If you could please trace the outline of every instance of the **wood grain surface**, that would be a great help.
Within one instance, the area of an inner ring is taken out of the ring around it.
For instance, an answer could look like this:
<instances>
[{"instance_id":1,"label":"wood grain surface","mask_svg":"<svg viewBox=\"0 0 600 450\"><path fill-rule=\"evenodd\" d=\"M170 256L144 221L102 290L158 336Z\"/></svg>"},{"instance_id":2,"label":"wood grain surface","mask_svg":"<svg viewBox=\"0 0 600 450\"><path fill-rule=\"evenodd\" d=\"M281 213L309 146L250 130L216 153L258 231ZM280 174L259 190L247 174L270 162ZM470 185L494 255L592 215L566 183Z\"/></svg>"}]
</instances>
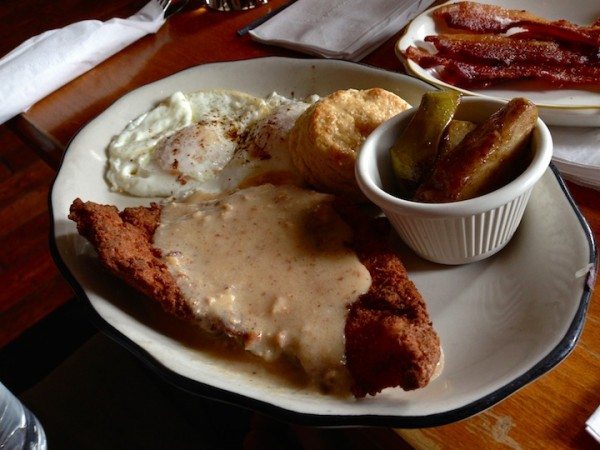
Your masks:
<instances>
[{"instance_id":1,"label":"wood grain surface","mask_svg":"<svg viewBox=\"0 0 600 450\"><path fill-rule=\"evenodd\" d=\"M31 321L15 319L19 316L38 316L37 310L49 311L64 302L70 293L49 259L45 245L48 222L45 196L54 173L43 161L57 168L62 152L79 129L126 92L186 68L209 62L235 60L275 55L301 58L305 55L253 42L249 36L238 36L235 31L282 4L283 0L271 0L268 5L250 11L225 13L207 10L192 0L181 13L172 16L156 35L147 36L42 100L23 115L11 120L8 126L19 138L13 135L4 127L0 128L0 162L0 279L4 288L0 295L0 345L31 325ZM584 432L584 422L600 404L600 299L597 289L592 297L583 334L572 354L555 369L487 411L457 423L428 429L406 430L364 429L361 434L365 448L405 448L406 444L418 449L568 449L594 449L594 441ZM116 15L124 17L138 10L146 1L108 0L104 3L73 0L60 2L6 0L0 4L0 23L13 24L0 30L0 55L28 37L47 29L87 18L105 19ZM600 192L568 183L571 193L590 225L596 241L600 235ZM393 51L398 34L365 59L364 63L396 71L403 70ZM24 142L37 151L37 157L24 147ZM23 285L35 286L29 290Z\"/></svg>"}]
</instances>

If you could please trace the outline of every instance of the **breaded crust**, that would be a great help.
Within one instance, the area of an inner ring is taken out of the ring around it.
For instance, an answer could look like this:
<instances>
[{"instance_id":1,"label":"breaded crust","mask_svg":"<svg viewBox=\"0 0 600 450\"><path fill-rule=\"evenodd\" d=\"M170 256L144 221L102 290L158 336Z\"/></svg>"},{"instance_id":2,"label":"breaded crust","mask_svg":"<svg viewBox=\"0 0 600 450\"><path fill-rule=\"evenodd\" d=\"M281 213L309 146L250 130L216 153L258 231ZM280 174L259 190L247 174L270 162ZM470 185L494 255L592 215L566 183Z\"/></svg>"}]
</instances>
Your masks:
<instances>
[{"instance_id":1,"label":"breaded crust","mask_svg":"<svg viewBox=\"0 0 600 450\"><path fill-rule=\"evenodd\" d=\"M358 197L362 195L355 181L354 170L356 153L368 135L378 126L386 120L410 107L408 103L398 96L381 88L374 88L363 90L351 89L336 91L310 107L299 117L290 133L289 148L293 163L306 181L321 191Z\"/></svg>"},{"instance_id":2,"label":"breaded crust","mask_svg":"<svg viewBox=\"0 0 600 450\"><path fill-rule=\"evenodd\" d=\"M346 346L346 363L354 382L352 390L356 397L375 394L388 387L398 386L407 391L426 386L434 373L441 356L440 341L427 312L426 304L413 282L409 279L407 271L398 255L382 237L389 234L390 224L384 219L368 220L360 213L346 207L338 210L354 230L354 246L360 260L371 274L372 282L370 289L351 305L345 328Z\"/></svg>"},{"instance_id":3,"label":"breaded crust","mask_svg":"<svg viewBox=\"0 0 600 450\"><path fill-rule=\"evenodd\" d=\"M383 222L375 226L358 211L346 205L337 205L336 209L354 229L356 250L360 260L368 269L372 278L372 286L350 308L345 327L347 366L353 380L352 392L358 397L375 394L385 388L398 386L408 390L426 386L440 357L439 339L430 322L424 302L413 283L408 279L407 272L399 258L380 237L385 234ZM88 239L96 249L102 263L115 274L151 298L159 302L166 311L185 319L196 320L166 266L160 258L160 252L152 246L152 236L160 221L160 207L154 204L148 208L127 208L121 213L114 207L76 200L72 204L69 218L76 222L79 233ZM216 323L208 328L235 337L235 333L229 333Z\"/></svg>"},{"instance_id":4,"label":"breaded crust","mask_svg":"<svg viewBox=\"0 0 600 450\"><path fill-rule=\"evenodd\" d=\"M165 264L160 258L160 252L151 246L151 240L160 219L160 207L154 203L149 207L126 208L123 212L119 212L116 207L87 202L76 199L71 206L69 218L77 223L78 232L89 240L96 250L103 265L116 275L149 297L159 302L166 311L183 318L191 318L192 313Z\"/></svg>"}]
</instances>

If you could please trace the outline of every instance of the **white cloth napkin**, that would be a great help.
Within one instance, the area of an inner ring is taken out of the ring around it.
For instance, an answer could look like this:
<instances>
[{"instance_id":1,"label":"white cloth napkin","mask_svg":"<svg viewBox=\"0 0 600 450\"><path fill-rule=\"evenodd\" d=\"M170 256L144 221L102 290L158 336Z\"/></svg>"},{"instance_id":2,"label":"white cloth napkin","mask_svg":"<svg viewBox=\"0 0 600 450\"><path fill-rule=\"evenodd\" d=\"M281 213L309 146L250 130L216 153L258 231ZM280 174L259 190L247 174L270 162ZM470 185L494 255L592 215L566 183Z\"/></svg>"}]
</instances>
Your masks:
<instances>
[{"instance_id":1,"label":"white cloth napkin","mask_svg":"<svg viewBox=\"0 0 600 450\"><path fill-rule=\"evenodd\" d=\"M554 152L553 161L563 177L583 186L600 189L600 127L594 128L572 127L550 127L550 129L554 144Z\"/></svg>"},{"instance_id":2,"label":"white cloth napkin","mask_svg":"<svg viewBox=\"0 0 600 450\"><path fill-rule=\"evenodd\" d=\"M310 54L353 61L358 61L396 33L413 18L427 8L434 0L333 0L329 1L317 0L299 0L249 33L254 39L264 43L277 45Z\"/></svg>"},{"instance_id":3,"label":"white cloth napkin","mask_svg":"<svg viewBox=\"0 0 600 450\"><path fill-rule=\"evenodd\" d=\"M164 22L164 13L155 1L151 1L134 15L126 19L115 18L108 21L88 20L75 23L60 29L50 30L29 39L0 59L0 125L17 114L27 110L30 106L73 79L77 77L145 35L156 32Z\"/></svg>"}]
</instances>

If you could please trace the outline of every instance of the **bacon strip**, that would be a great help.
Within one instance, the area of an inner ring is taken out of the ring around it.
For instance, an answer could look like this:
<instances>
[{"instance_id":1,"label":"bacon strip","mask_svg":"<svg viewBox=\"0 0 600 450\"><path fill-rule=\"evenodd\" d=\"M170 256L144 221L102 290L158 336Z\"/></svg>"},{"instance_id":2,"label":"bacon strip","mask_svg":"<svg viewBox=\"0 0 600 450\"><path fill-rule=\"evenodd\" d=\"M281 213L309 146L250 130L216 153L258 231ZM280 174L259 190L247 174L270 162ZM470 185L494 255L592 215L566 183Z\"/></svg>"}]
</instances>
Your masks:
<instances>
[{"instance_id":1,"label":"bacon strip","mask_svg":"<svg viewBox=\"0 0 600 450\"><path fill-rule=\"evenodd\" d=\"M470 2L459 2L436 9L433 13L435 19L444 21L449 27L472 31L478 33L502 33L514 27L524 28L529 37L543 38L588 45L596 47L600 45L600 27L596 26L585 27L577 25L565 20L551 21L541 18L523 10L512 10L493 5Z\"/></svg>"},{"instance_id":2,"label":"bacon strip","mask_svg":"<svg viewBox=\"0 0 600 450\"><path fill-rule=\"evenodd\" d=\"M594 66L542 66L519 64L508 66L498 66L452 60L443 56L435 55L414 47L409 47L405 53L408 58L415 61L423 68L441 67L439 71L439 78L448 83L460 87L486 87L499 82L524 79L535 80L546 82L555 87L561 88L565 87L600 86L600 67Z\"/></svg>"},{"instance_id":3,"label":"bacon strip","mask_svg":"<svg viewBox=\"0 0 600 450\"><path fill-rule=\"evenodd\" d=\"M439 56L473 62L484 62L509 66L514 63L535 64L555 64L560 65L587 64L591 62L589 57L572 50L562 48L555 42L511 38L507 37L487 34L483 35L463 34L442 34L425 37L425 41L433 43L437 50Z\"/></svg>"}]
</instances>

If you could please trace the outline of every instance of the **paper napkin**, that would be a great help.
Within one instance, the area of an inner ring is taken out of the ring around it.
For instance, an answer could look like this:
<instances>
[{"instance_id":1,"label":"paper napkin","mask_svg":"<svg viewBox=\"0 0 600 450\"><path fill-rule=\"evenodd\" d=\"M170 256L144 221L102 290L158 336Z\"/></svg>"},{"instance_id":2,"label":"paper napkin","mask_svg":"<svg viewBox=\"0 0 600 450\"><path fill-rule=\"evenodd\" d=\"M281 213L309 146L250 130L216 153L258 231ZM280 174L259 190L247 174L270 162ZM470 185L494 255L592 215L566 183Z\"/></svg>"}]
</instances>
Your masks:
<instances>
[{"instance_id":1,"label":"paper napkin","mask_svg":"<svg viewBox=\"0 0 600 450\"><path fill-rule=\"evenodd\" d=\"M554 150L553 161L563 177L583 186L600 189L600 127L593 128L575 127L562 127L552 126L550 129L554 145Z\"/></svg>"},{"instance_id":2,"label":"paper napkin","mask_svg":"<svg viewBox=\"0 0 600 450\"><path fill-rule=\"evenodd\" d=\"M25 111L36 102L145 35L156 32L165 21L162 9L152 0L136 14L126 19L115 18L108 21L88 20L75 23L60 29L51 30L31 38L0 59L0 125L19 113Z\"/></svg>"},{"instance_id":3,"label":"paper napkin","mask_svg":"<svg viewBox=\"0 0 600 450\"><path fill-rule=\"evenodd\" d=\"M434 0L334 0L330 1L314 0L298 0L265 23L250 31L250 35L257 41L280 46L319 56L356 61L361 59L404 27L409 21L428 7Z\"/></svg>"}]
</instances>

